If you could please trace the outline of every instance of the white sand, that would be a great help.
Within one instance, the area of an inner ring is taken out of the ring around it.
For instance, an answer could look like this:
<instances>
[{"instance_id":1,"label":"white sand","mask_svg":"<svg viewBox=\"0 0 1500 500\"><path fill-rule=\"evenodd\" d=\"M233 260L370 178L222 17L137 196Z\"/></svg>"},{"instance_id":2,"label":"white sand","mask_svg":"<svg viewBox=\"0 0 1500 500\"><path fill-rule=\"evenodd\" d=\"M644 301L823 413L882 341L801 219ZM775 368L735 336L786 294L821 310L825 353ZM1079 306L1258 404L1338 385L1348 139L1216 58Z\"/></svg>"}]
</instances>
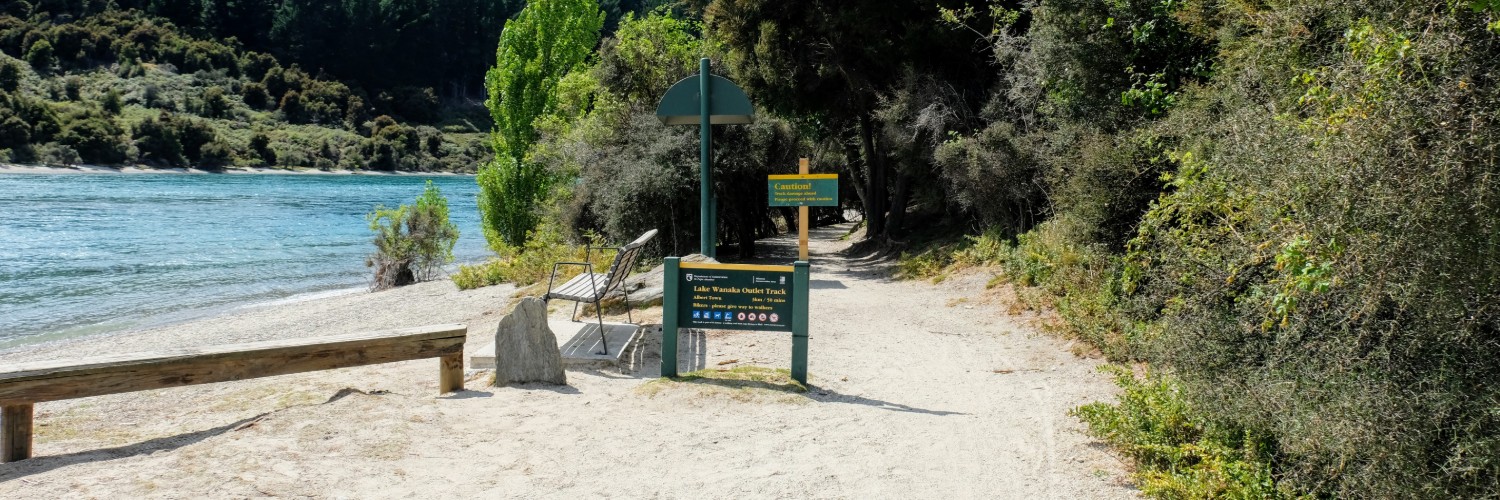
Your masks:
<instances>
[{"instance_id":1,"label":"white sand","mask_svg":"<svg viewBox=\"0 0 1500 500\"><path fill-rule=\"evenodd\" d=\"M964 274L938 285L891 281L884 264L839 258L836 228L815 233L810 377L813 390L805 394L653 382L658 374L659 336L648 336L624 370L569 371L570 387L487 388L485 371L472 375L466 392L438 397L436 359L38 404L36 458L0 466L0 498L78 498L303 496L357 498L421 497L684 498L1104 498L1137 496L1125 478L1125 465L1086 435L1068 409L1113 395L1113 385L1095 369L1101 362L1072 356L1063 341L1038 334L1010 315L998 292L985 290L986 272ZM0 362L75 356L452 322L470 324L469 352L487 342L513 289L501 286L461 293L442 281L373 294L349 295L271 307L100 340L73 342L0 355ZM751 365L787 368L791 341L785 333L712 332L685 340L681 359L691 369ZM571 305L554 304L554 316L565 316ZM659 309L645 312L647 321L659 321ZM345 387L360 391L329 401Z\"/></svg>"}]
</instances>

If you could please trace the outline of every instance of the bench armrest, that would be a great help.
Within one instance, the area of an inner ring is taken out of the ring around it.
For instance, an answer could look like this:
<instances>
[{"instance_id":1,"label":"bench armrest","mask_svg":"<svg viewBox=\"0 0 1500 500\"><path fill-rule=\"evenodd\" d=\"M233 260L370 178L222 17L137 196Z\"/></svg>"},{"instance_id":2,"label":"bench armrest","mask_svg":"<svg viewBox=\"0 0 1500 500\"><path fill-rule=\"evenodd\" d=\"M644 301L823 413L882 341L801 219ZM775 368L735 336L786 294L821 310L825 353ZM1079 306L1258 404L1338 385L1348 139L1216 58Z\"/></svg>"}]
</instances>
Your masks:
<instances>
[{"instance_id":1,"label":"bench armrest","mask_svg":"<svg viewBox=\"0 0 1500 500\"><path fill-rule=\"evenodd\" d=\"M559 262L554 264L553 268L549 276L549 280L547 288L547 292L550 296L551 291L552 292L555 279L559 266L567 265L582 266L586 267L586 272L593 273L593 268L591 263L583 262Z\"/></svg>"}]
</instances>

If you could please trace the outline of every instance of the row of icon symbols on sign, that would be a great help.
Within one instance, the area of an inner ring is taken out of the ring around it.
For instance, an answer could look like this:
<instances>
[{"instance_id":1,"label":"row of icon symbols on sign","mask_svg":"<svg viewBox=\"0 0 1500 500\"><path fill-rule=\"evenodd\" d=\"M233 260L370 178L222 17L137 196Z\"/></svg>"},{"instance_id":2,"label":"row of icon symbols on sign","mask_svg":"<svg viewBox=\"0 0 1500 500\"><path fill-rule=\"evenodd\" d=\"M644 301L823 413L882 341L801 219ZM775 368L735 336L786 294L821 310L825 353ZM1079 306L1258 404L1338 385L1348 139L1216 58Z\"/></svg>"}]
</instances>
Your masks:
<instances>
[{"instance_id":1,"label":"row of icon symbols on sign","mask_svg":"<svg viewBox=\"0 0 1500 500\"><path fill-rule=\"evenodd\" d=\"M780 318L778 314L774 313L757 313L718 311L707 311L695 310L692 314L693 319L714 320L722 321L729 320L733 320L751 322L778 322Z\"/></svg>"}]
</instances>

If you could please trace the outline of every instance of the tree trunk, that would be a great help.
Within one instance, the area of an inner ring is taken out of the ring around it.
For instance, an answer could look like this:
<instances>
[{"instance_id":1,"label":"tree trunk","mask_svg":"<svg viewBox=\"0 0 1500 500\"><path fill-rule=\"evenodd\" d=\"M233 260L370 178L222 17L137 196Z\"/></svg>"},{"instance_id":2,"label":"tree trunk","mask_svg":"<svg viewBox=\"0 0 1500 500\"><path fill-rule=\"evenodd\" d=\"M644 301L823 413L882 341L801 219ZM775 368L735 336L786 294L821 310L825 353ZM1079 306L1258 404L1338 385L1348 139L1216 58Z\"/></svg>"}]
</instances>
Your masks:
<instances>
[{"instance_id":1,"label":"tree trunk","mask_svg":"<svg viewBox=\"0 0 1500 500\"><path fill-rule=\"evenodd\" d=\"M757 217L751 216L746 216L749 214L741 213L735 222L737 237L739 245L739 259L750 259L755 257L755 246L757 223Z\"/></svg>"},{"instance_id":2,"label":"tree trunk","mask_svg":"<svg viewBox=\"0 0 1500 500\"><path fill-rule=\"evenodd\" d=\"M842 141L841 142L846 159L846 168L849 174L848 183L853 186L857 198L859 202L859 206L863 209L867 197L865 192L866 184L859 165L862 163L858 148Z\"/></svg>"},{"instance_id":3,"label":"tree trunk","mask_svg":"<svg viewBox=\"0 0 1500 500\"><path fill-rule=\"evenodd\" d=\"M898 170L895 191L891 207L887 229L887 234L897 238L904 234L906 212L911 190L911 176Z\"/></svg>"},{"instance_id":4,"label":"tree trunk","mask_svg":"<svg viewBox=\"0 0 1500 500\"><path fill-rule=\"evenodd\" d=\"M872 119L866 114L862 114L859 119L860 132L868 173L867 178L868 184L865 195L866 222L866 240L886 236L886 207L888 195L886 179L885 164L876 147Z\"/></svg>"}]
</instances>

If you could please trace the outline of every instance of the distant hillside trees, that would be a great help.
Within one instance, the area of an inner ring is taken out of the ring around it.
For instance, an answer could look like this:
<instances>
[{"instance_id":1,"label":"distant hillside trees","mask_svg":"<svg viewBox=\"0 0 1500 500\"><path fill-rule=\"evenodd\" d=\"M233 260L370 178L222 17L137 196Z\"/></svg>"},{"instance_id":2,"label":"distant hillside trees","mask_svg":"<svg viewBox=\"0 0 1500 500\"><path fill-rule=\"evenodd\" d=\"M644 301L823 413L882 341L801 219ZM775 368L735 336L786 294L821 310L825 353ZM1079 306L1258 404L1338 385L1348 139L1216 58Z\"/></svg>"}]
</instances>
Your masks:
<instances>
[{"instance_id":1,"label":"distant hillside trees","mask_svg":"<svg viewBox=\"0 0 1500 500\"><path fill-rule=\"evenodd\" d=\"M215 39L202 34L212 28L190 18L185 25L147 12L180 17L195 9L173 10L163 4L122 5L144 10L121 10L117 4L36 2L5 10L25 13L25 18L0 13L0 114L0 161L48 163L144 164L164 166L244 166L473 171L484 155L480 128L471 117L480 108L457 101L444 101L433 88L379 84L369 88L321 70L311 73L302 66L250 48L237 38ZM394 129L421 136L422 148L407 140L395 148L387 137L373 134L367 123L379 115L401 124ZM209 140L185 143L175 124L191 124L195 130L210 130ZM144 119L141 108L151 110L150 119Z\"/></svg>"}]
</instances>

